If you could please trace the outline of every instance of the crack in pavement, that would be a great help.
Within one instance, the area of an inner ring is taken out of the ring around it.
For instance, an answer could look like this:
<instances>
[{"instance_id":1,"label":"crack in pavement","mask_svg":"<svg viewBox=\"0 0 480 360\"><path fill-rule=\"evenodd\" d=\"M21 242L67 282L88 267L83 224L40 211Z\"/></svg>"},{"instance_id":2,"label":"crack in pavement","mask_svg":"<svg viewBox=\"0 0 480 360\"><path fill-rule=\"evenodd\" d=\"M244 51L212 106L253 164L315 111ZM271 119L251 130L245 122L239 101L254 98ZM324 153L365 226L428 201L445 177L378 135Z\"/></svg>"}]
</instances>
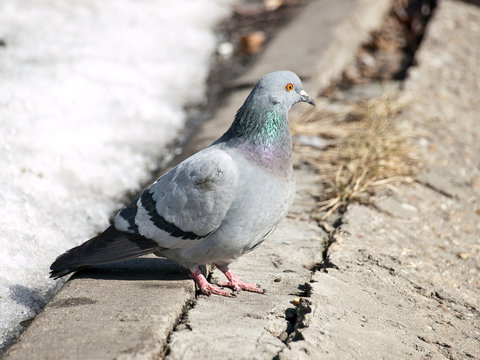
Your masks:
<instances>
[{"instance_id":1,"label":"crack in pavement","mask_svg":"<svg viewBox=\"0 0 480 360\"><path fill-rule=\"evenodd\" d=\"M312 312L312 304L309 299L312 293L312 284L314 275L318 272L328 273L328 269L332 269L339 270L338 266L331 261L329 252L330 248L337 240L343 220L342 215L334 221L332 226L328 222L318 221L317 226L327 234L327 238L323 241L322 258L321 262L316 264L310 268L310 277L309 281L298 285L300 292L297 298L292 301L295 307L290 307L285 310L285 318L287 322L287 329L279 337L285 344L288 347L291 342L296 342L305 340L303 335L302 330L308 327L311 319L306 316ZM283 347L271 360L280 359L280 355L284 349Z\"/></svg>"},{"instance_id":2,"label":"crack in pavement","mask_svg":"<svg viewBox=\"0 0 480 360\"><path fill-rule=\"evenodd\" d=\"M160 359L167 357L170 351L170 347L172 335L177 331L185 329L191 330L188 324L188 315L189 311L195 307L197 295L195 295L195 299L187 301L182 310L181 314L176 320L171 330L167 336L167 340L163 348L158 357Z\"/></svg>"}]
</instances>

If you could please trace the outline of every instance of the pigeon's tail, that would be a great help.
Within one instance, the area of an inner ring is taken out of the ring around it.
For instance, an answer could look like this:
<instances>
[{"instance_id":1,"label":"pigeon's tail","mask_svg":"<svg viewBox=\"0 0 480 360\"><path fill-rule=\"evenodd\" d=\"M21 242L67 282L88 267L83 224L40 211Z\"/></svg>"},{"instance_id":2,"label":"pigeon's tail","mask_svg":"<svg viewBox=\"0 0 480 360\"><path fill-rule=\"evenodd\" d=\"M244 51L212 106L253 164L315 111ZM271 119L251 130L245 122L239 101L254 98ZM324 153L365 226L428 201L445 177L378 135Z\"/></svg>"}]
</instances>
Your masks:
<instances>
[{"instance_id":1,"label":"pigeon's tail","mask_svg":"<svg viewBox=\"0 0 480 360\"><path fill-rule=\"evenodd\" d=\"M55 279L66 275L72 272L94 265L105 264L134 258L146 254L151 253L158 249L158 244L154 241L139 235L128 234L117 230L112 225L101 234L76 247L69 250L57 258L50 267L50 277Z\"/></svg>"}]
</instances>

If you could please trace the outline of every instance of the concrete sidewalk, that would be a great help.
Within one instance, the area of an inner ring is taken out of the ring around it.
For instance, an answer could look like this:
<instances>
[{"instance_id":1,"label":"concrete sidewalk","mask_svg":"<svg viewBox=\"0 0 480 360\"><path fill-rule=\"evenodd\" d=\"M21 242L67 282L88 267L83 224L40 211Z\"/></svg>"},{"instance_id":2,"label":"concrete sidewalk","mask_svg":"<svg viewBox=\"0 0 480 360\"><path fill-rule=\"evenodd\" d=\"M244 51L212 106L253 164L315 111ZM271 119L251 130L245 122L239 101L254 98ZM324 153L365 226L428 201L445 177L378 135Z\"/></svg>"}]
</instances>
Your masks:
<instances>
[{"instance_id":1,"label":"concrete sidewalk","mask_svg":"<svg viewBox=\"0 0 480 360\"><path fill-rule=\"evenodd\" d=\"M405 133L415 134L413 142L419 150L424 165L418 176L420 182L415 186L399 186L396 191L374 196L373 206L352 205L343 216L336 243L330 247L330 259L338 268L312 275L310 306L311 313L307 315L302 332L303 341L293 342L280 353L279 359L317 358L314 354L320 354L323 359L480 359L480 100L480 42L471 39L480 39L480 7L462 2L445 0L439 3L416 58L419 66L411 68L402 93L409 101L398 126Z\"/></svg>"},{"instance_id":2,"label":"concrete sidewalk","mask_svg":"<svg viewBox=\"0 0 480 360\"><path fill-rule=\"evenodd\" d=\"M317 271L328 236L310 215L322 190L317 181L317 174L305 165L296 163L297 195L292 211L273 236L258 249L243 257L231 267L243 279L259 283L268 290L266 295L240 293L235 299L195 296L194 286L184 270L166 260L143 258L81 273L70 280L5 355L4 359L191 359L195 358L228 359L407 358L480 358L480 276L480 215L480 141L479 113L480 43L470 40L480 38L480 8L463 2L444 0L437 9L417 57L419 65L412 70L402 92L411 99L398 127L417 134L413 141L420 148L424 163L418 186L400 186L395 193L377 195L373 200L376 208L354 205L343 214L336 234L337 242L330 247L330 260L339 268ZM316 1L308 4L297 17L277 35L260 59L236 84L251 85L266 72L287 68L297 72L305 79L304 88L314 94L334 78L353 57L360 42L366 38L369 29L355 26L361 24L377 27L390 1ZM227 128L249 91L242 88L231 95L213 118L201 127L178 160L207 145ZM299 106L293 117L307 108ZM354 26L355 34L345 30Z\"/></svg>"}]
</instances>

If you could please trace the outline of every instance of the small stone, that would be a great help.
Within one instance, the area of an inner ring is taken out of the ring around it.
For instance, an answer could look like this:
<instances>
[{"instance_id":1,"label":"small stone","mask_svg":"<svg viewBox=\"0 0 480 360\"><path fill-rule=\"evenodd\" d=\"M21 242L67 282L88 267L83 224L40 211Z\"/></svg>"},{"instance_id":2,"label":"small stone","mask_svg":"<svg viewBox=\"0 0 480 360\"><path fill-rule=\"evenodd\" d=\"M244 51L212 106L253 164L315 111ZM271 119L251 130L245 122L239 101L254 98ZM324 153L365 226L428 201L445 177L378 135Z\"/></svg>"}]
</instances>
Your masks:
<instances>
[{"instance_id":1,"label":"small stone","mask_svg":"<svg viewBox=\"0 0 480 360\"><path fill-rule=\"evenodd\" d=\"M240 36L241 52L245 54L252 55L256 54L262 50L264 44L266 39L266 34L262 31L255 31L245 35Z\"/></svg>"},{"instance_id":2,"label":"small stone","mask_svg":"<svg viewBox=\"0 0 480 360\"><path fill-rule=\"evenodd\" d=\"M178 324L176 328L176 331L179 331L188 330L188 328L186 324L180 323L182 324Z\"/></svg>"},{"instance_id":3,"label":"small stone","mask_svg":"<svg viewBox=\"0 0 480 360\"><path fill-rule=\"evenodd\" d=\"M289 334L286 331L284 332L281 334L280 333L279 339L283 342L285 342L287 339Z\"/></svg>"},{"instance_id":4,"label":"small stone","mask_svg":"<svg viewBox=\"0 0 480 360\"><path fill-rule=\"evenodd\" d=\"M223 42L217 45L217 53L225 59L226 59L230 58L233 54L234 50L234 46L232 43L228 42Z\"/></svg>"},{"instance_id":5,"label":"small stone","mask_svg":"<svg viewBox=\"0 0 480 360\"><path fill-rule=\"evenodd\" d=\"M277 9L283 5L284 1L285 0L264 0L264 7L266 11L273 11Z\"/></svg>"}]
</instances>

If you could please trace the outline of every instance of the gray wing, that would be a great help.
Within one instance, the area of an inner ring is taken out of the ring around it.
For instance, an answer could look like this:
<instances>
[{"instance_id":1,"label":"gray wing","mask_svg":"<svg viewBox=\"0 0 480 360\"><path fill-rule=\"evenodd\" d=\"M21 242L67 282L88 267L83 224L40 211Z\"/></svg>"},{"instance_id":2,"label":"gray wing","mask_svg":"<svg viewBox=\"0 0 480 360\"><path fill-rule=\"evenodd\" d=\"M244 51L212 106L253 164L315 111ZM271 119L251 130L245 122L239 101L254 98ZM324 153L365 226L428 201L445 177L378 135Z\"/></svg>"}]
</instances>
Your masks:
<instances>
[{"instance_id":1,"label":"gray wing","mask_svg":"<svg viewBox=\"0 0 480 360\"><path fill-rule=\"evenodd\" d=\"M236 194L237 170L230 155L224 151L215 147L210 147L189 158L175 167L156 181L151 187L144 191L134 203L119 212L114 223L115 228L126 233L137 234L157 242L160 247L165 249L188 248L203 240L219 228Z\"/></svg>"}]
</instances>

